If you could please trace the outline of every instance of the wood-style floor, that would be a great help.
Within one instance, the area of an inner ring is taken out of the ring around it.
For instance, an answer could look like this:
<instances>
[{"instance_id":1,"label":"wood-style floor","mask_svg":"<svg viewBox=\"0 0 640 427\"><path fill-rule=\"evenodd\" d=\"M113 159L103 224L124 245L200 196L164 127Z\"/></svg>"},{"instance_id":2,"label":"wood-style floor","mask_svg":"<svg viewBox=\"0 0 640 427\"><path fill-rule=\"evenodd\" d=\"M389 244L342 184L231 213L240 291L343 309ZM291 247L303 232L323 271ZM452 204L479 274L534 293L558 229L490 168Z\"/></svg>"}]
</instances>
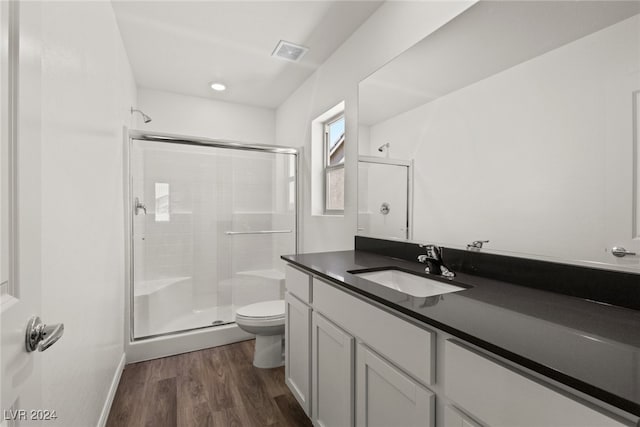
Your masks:
<instances>
[{"instance_id":1,"label":"wood-style floor","mask_svg":"<svg viewBox=\"0 0 640 427\"><path fill-rule=\"evenodd\" d=\"M284 368L266 369L255 368L252 364L254 340L159 359L127 365L123 372L107 423L108 427L132 427L136 426L155 427L169 426L190 427L225 426L235 427L266 426L312 426L310 421L284 383Z\"/></svg>"}]
</instances>

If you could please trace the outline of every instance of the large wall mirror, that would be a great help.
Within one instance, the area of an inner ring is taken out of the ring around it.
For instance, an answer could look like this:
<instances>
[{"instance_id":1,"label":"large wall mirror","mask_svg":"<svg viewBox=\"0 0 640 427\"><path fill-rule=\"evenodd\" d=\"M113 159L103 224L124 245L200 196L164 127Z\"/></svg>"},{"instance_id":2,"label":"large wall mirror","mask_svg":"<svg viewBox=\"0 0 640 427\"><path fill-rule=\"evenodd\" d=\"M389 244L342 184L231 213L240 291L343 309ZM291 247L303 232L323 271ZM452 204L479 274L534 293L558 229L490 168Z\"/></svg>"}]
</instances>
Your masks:
<instances>
[{"instance_id":1,"label":"large wall mirror","mask_svg":"<svg viewBox=\"0 0 640 427\"><path fill-rule=\"evenodd\" d=\"M480 1L361 82L359 86L359 155L413 162L413 219L410 239L460 248L475 240L489 240L484 251L574 262L600 263L603 267L640 271L640 256L614 256L612 248L619 247L640 254L640 149L640 2L594 1L552 1L524 2ZM398 238L403 236L372 226L377 207L359 206L359 235ZM359 192L373 193L377 185L373 174L359 173Z\"/></svg>"}]
</instances>

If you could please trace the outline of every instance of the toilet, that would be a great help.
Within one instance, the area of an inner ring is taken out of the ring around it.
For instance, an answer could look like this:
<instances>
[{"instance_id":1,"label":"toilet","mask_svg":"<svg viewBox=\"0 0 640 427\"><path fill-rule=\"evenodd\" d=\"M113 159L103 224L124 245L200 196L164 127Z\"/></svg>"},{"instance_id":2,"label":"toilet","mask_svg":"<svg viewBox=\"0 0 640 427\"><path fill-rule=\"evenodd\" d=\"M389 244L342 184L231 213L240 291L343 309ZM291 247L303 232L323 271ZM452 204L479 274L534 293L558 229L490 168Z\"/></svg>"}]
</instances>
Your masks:
<instances>
[{"instance_id":1,"label":"toilet","mask_svg":"<svg viewBox=\"0 0 640 427\"><path fill-rule=\"evenodd\" d=\"M285 324L285 300L271 300L252 304L239 308L236 312L236 323L242 330L256 335L255 349L253 365L258 368L273 368L282 366L284 363L283 350L283 343Z\"/></svg>"}]
</instances>

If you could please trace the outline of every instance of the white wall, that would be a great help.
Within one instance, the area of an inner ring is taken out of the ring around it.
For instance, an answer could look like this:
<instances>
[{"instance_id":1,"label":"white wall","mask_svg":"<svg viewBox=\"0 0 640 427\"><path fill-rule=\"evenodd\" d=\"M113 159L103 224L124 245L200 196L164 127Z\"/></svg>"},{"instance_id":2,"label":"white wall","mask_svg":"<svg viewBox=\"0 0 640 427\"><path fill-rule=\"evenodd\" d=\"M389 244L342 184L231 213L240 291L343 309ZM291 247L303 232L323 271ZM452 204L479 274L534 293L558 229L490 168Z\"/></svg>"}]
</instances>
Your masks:
<instances>
[{"instance_id":1,"label":"white wall","mask_svg":"<svg viewBox=\"0 0 640 427\"><path fill-rule=\"evenodd\" d=\"M136 128L143 130L147 130L185 135L263 144L275 144L275 110L207 99L138 87L138 107L152 118L152 122L145 124L139 119Z\"/></svg>"},{"instance_id":2,"label":"white wall","mask_svg":"<svg viewBox=\"0 0 640 427\"><path fill-rule=\"evenodd\" d=\"M131 105L135 104L135 85L110 2L43 2L42 100L42 314L44 322L65 322L65 336L43 355L36 354L43 362L43 407L57 410L59 418L49 425L74 426L97 425L112 380L123 355L124 290L123 125L129 125Z\"/></svg>"},{"instance_id":3,"label":"white wall","mask_svg":"<svg viewBox=\"0 0 640 427\"><path fill-rule=\"evenodd\" d=\"M617 244L632 249L631 234L632 131L631 93L639 88L640 40L638 36L640 17L636 16L376 125L370 128L370 155L383 142L392 142L394 157L415 159L415 240L460 246L477 239L490 239L488 248L577 260L589 260L638 267L638 258L615 259L607 250ZM632 86L618 83L631 80Z\"/></svg>"},{"instance_id":4,"label":"white wall","mask_svg":"<svg viewBox=\"0 0 640 427\"><path fill-rule=\"evenodd\" d=\"M357 215L357 156L358 152L357 135L357 94L358 82L394 57L444 24L470 6L474 2L432 2L410 1L406 2L385 2L346 42L342 44L326 62L278 108L276 118L276 139L278 144L304 148L304 153L301 164L301 251L309 252L352 248L356 231ZM308 178L311 169L310 164L311 140L310 129L312 120L342 100L345 100L346 133L347 142L345 172L345 216L315 216L311 214L311 185Z\"/></svg>"}]
</instances>

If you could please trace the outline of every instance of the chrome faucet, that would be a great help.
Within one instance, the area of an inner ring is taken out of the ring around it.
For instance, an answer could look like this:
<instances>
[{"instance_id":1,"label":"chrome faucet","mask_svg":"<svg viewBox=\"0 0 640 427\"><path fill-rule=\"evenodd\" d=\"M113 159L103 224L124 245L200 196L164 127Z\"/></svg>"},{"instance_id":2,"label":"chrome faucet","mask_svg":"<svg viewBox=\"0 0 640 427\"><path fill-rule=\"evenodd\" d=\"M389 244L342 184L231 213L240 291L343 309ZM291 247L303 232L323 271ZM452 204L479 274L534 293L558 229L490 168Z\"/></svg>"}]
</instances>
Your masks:
<instances>
[{"instance_id":1,"label":"chrome faucet","mask_svg":"<svg viewBox=\"0 0 640 427\"><path fill-rule=\"evenodd\" d=\"M467 249L482 249L484 243L489 243L489 240L476 240L469 244L467 244Z\"/></svg>"},{"instance_id":2,"label":"chrome faucet","mask_svg":"<svg viewBox=\"0 0 640 427\"><path fill-rule=\"evenodd\" d=\"M427 264L425 272L450 278L454 277L455 273L450 270L443 264L441 254L441 248L434 245L418 245L426 249L426 254L420 255L417 258L419 262Z\"/></svg>"}]
</instances>

